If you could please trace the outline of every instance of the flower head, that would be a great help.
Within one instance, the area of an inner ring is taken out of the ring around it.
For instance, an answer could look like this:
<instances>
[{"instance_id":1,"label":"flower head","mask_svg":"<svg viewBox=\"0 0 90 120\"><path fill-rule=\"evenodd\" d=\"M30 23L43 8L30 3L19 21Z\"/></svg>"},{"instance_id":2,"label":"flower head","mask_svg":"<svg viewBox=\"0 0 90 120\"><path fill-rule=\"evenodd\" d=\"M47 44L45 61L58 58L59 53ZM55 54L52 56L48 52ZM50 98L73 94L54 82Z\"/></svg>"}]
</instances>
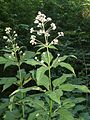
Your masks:
<instances>
[{"instance_id":1,"label":"flower head","mask_svg":"<svg viewBox=\"0 0 90 120\"><path fill-rule=\"evenodd\" d=\"M36 19L35 19L34 23L37 23L42 22L43 23L47 21L46 16L39 11L37 17L36 15Z\"/></svg>"},{"instance_id":2,"label":"flower head","mask_svg":"<svg viewBox=\"0 0 90 120\"><path fill-rule=\"evenodd\" d=\"M58 39L55 39L50 43L55 45L58 44Z\"/></svg>"},{"instance_id":3,"label":"flower head","mask_svg":"<svg viewBox=\"0 0 90 120\"><path fill-rule=\"evenodd\" d=\"M41 64L45 63L43 62L45 61L41 60Z\"/></svg>"},{"instance_id":4,"label":"flower head","mask_svg":"<svg viewBox=\"0 0 90 120\"><path fill-rule=\"evenodd\" d=\"M35 35L31 35L31 39L34 40L36 39L36 36Z\"/></svg>"},{"instance_id":5,"label":"flower head","mask_svg":"<svg viewBox=\"0 0 90 120\"><path fill-rule=\"evenodd\" d=\"M12 29L10 27L6 27L5 31L7 35L8 34L9 34Z\"/></svg>"},{"instance_id":6,"label":"flower head","mask_svg":"<svg viewBox=\"0 0 90 120\"><path fill-rule=\"evenodd\" d=\"M60 36L64 36L64 33L62 32L58 32L59 37Z\"/></svg>"},{"instance_id":7,"label":"flower head","mask_svg":"<svg viewBox=\"0 0 90 120\"><path fill-rule=\"evenodd\" d=\"M8 39L8 37L7 36L3 36L3 39Z\"/></svg>"},{"instance_id":8,"label":"flower head","mask_svg":"<svg viewBox=\"0 0 90 120\"><path fill-rule=\"evenodd\" d=\"M52 20L49 16L47 19L47 21L51 21Z\"/></svg>"},{"instance_id":9,"label":"flower head","mask_svg":"<svg viewBox=\"0 0 90 120\"><path fill-rule=\"evenodd\" d=\"M30 33L33 33L34 31L34 29L32 27L30 30Z\"/></svg>"},{"instance_id":10,"label":"flower head","mask_svg":"<svg viewBox=\"0 0 90 120\"><path fill-rule=\"evenodd\" d=\"M30 42L33 46L35 44L36 45L37 44L35 40L36 40L36 36L35 35L31 35L31 41Z\"/></svg>"},{"instance_id":11,"label":"flower head","mask_svg":"<svg viewBox=\"0 0 90 120\"><path fill-rule=\"evenodd\" d=\"M53 31L54 29L55 31L56 27L55 23L51 23L51 27Z\"/></svg>"}]
</instances>

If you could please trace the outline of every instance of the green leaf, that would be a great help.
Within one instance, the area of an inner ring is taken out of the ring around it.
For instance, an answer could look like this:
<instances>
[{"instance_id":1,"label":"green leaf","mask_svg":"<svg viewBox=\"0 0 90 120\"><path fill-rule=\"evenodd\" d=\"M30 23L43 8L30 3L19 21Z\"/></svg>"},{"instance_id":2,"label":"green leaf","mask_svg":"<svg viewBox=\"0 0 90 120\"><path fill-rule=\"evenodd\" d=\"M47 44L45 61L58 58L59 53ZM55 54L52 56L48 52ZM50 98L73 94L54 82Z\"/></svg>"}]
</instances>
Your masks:
<instances>
[{"instance_id":1,"label":"green leaf","mask_svg":"<svg viewBox=\"0 0 90 120\"><path fill-rule=\"evenodd\" d=\"M73 55L69 55L69 56L74 58L77 59L77 57Z\"/></svg>"},{"instance_id":2,"label":"green leaf","mask_svg":"<svg viewBox=\"0 0 90 120\"><path fill-rule=\"evenodd\" d=\"M13 65L17 66L17 63L13 61L9 60L8 60L5 65L4 68L5 69L10 66Z\"/></svg>"},{"instance_id":3,"label":"green leaf","mask_svg":"<svg viewBox=\"0 0 90 120\"><path fill-rule=\"evenodd\" d=\"M32 87L31 87L20 89L15 90L10 96L11 96L19 92L24 93L25 93L31 90L37 90L42 92L46 92L39 87L35 86Z\"/></svg>"},{"instance_id":4,"label":"green leaf","mask_svg":"<svg viewBox=\"0 0 90 120\"><path fill-rule=\"evenodd\" d=\"M1 111L6 108L9 104L9 102L5 102L7 103L0 103L0 111Z\"/></svg>"},{"instance_id":5,"label":"green leaf","mask_svg":"<svg viewBox=\"0 0 90 120\"><path fill-rule=\"evenodd\" d=\"M3 86L3 91L9 87L13 84L16 84L17 80L15 77L9 77L5 78L0 78L0 84L5 86Z\"/></svg>"},{"instance_id":6,"label":"green leaf","mask_svg":"<svg viewBox=\"0 0 90 120\"><path fill-rule=\"evenodd\" d=\"M73 91L75 89L75 85L69 84L63 84L60 86L60 90L61 89L64 91Z\"/></svg>"},{"instance_id":7,"label":"green leaf","mask_svg":"<svg viewBox=\"0 0 90 120\"><path fill-rule=\"evenodd\" d=\"M33 98L29 96L30 97L25 97L27 98L23 99L23 101L26 105L30 105L29 106L34 108L37 109L41 109L45 111L47 111L47 110L44 105L44 101L40 100L37 98Z\"/></svg>"},{"instance_id":8,"label":"green leaf","mask_svg":"<svg viewBox=\"0 0 90 120\"><path fill-rule=\"evenodd\" d=\"M43 67L43 66L39 68L38 67L36 74L37 83L38 85L42 85L45 86L49 91L49 84L50 82L48 77L44 74L47 69L47 67Z\"/></svg>"},{"instance_id":9,"label":"green leaf","mask_svg":"<svg viewBox=\"0 0 90 120\"><path fill-rule=\"evenodd\" d=\"M38 110L29 114L28 120L35 120L36 117L39 116L40 112L41 114L41 110Z\"/></svg>"},{"instance_id":10,"label":"green leaf","mask_svg":"<svg viewBox=\"0 0 90 120\"><path fill-rule=\"evenodd\" d=\"M40 110L38 110L29 114L28 120L49 120L49 118L48 111Z\"/></svg>"},{"instance_id":11,"label":"green leaf","mask_svg":"<svg viewBox=\"0 0 90 120\"><path fill-rule=\"evenodd\" d=\"M10 119L14 120L18 120L20 117L20 112L18 110L15 110L11 111L6 111L4 120L10 120Z\"/></svg>"},{"instance_id":12,"label":"green leaf","mask_svg":"<svg viewBox=\"0 0 90 120\"><path fill-rule=\"evenodd\" d=\"M36 77L37 81L40 81L38 80L42 78L41 77L45 72L46 70L47 72L48 68L43 66L39 68L38 68L36 72Z\"/></svg>"},{"instance_id":13,"label":"green leaf","mask_svg":"<svg viewBox=\"0 0 90 120\"><path fill-rule=\"evenodd\" d=\"M48 63L52 61L53 57L51 53L50 52L46 53L48 52L43 52L42 55L41 59L48 64Z\"/></svg>"},{"instance_id":14,"label":"green leaf","mask_svg":"<svg viewBox=\"0 0 90 120\"><path fill-rule=\"evenodd\" d=\"M7 59L3 57L0 57L0 64L5 64L7 61Z\"/></svg>"},{"instance_id":15,"label":"green leaf","mask_svg":"<svg viewBox=\"0 0 90 120\"><path fill-rule=\"evenodd\" d=\"M80 103L86 100L86 99L82 97L80 97L72 99L74 103Z\"/></svg>"},{"instance_id":16,"label":"green leaf","mask_svg":"<svg viewBox=\"0 0 90 120\"><path fill-rule=\"evenodd\" d=\"M57 58L59 57L57 57L54 61L53 59L52 67L56 68L58 66L60 62L64 61L64 60L69 56L65 55L62 57Z\"/></svg>"},{"instance_id":17,"label":"green leaf","mask_svg":"<svg viewBox=\"0 0 90 120\"><path fill-rule=\"evenodd\" d=\"M66 55L62 56L64 57L59 57L58 60L60 62L64 61L69 57Z\"/></svg>"},{"instance_id":18,"label":"green leaf","mask_svg":"<svg viewBox=\"0 0 90 120\"><path fill-rule=\"evenodd\" d=\"M28 60L34 57L35 56L35 52L27 51L25 51L25 55L22 55L21 57L21 61Z\"/></svg>"},{"instance_id":19,"label":"green leaf","mask_svg":"<svg viewBox=\"0 0 90 120\"><path fill-rule=\"evenodd\" d=\"M33 59L32 59L25 61L25 63L33 66L37 65L41 65L39 62Z\"/></svg>"},{"instance_id":20,"label":"green leaf","mask_svg":"<svg viewBox=\"0 0 90 120\"><path fill-rule=\"evenodd\" d=\"M51 45L49 47L50 49L54 49L58 50L55 46Z\"/></svg>"},{"instance_id":21,"label":"green leaf","mask_svg":"<svg viewBox=\"0 0 90 120\"><path fill-rule=\"evenodd\" d=\"M87 86L83 85L76 85L76 88L83 92L87 92L90 93L90 91Z\"/></svg>"},{"instance_id":22,"label":"green leaf","mask_svg":"<svg viewBox=\"0 0 90 120\"><path fill-rule=\"evenodd\" d=\"M75 103L71 102L69 103L68 103L62 106L65 107L63 108L69 109L75 106Z\"/></svg>"},{"instance_id":23,"label":"green leaf","mask_svg":"<svg viewBox=\"0 0 90 120\"><path fill-rule=\"evenodd\" d=\"M71 108L75 106L75 104L72 99L66 99L61 102L63 102L62 106L67 109Z\"/></svg>"},{"instance_id":24,"label":"green leaf","mask_svg":"<svg viewBox=\"0 0 90 120\"><path fill-rule=\"evenodd\" d=\"M52 67L56 68L58 65L58 58L57 58L53 60L51 67Z\"/></svg>"},{"instance_id":25,"label":"green leaf","mask_svg":"<svg viewBox=\"0 0 90 120\"><path fill-rule=\"evenodd\" d=\"M58 89L54 91L49 91L45 93L48 94L49 97L54 101L59 104L62 104L60 102L60 98L63 94L62 90Z\"/></svg>"},{"instance_id":26,"label":"green leaf","mask_svg":"<svg viewBox=\"0 0 90 120\"><path fill-rule=\"evenodd\" d=\"M70 112L66 109L65 108L61 108L59 111L60 113L60 117L61 115L60 120L75 120L71 112Z\"/></svg>"},{"instance_id":27,"label":"green leaf","mask_svg":"<svg viewBox=\"0 0 90 120\"><path fill-rule=\"evenodd\" d=\"M60 62L59 64L61 67L65 67L66 68L72 72L73 72L75 76L75 73L73 67L69 64L64 62Z\"/></svg>"},{"instance_id":28,"label":"green leaf","mask_svg":"<svg viewBox=\"0 0 90 120\"><path fill-rule=\"evenodd\" d=\"M26 73L25 69L20 69L22 70L17 71L17 73L16 77L20 79L24 80L23 79L25 78L26 74ZM21 74L21 78L20 78L20 74Z\"/></svg>"},{"instance_id":29,"label":"green leaf","mask_svg":"<svg viewBox=\"0 0 90 120\"><path fill-rule=\"evenodd\" d=\"M47 76L43 74L44 75L40 75L42 76L38 79L37 80L37 84L39 85L43 85L45 87L49 90L50 81L48 77Z\"/></svg>"},{"instance_id":30,"label":"green leaf","mask_svg":"<svg viewBox=\"0 0 90 120\"><path fill-rule=\"evenodd\" d=\"M76 114L85 110L86 108L86 106L84 105L80 105L80 104L76 106L75 105L74 114Z\"/></svg>"},{"instance_id":31,"label":"green leaf","mask_svg":"<svg viewBox=\"0 0 90 120\"><path fill-rule=\"evenodd\" d=\"M60 85L66 81L68 77L72 77L74 75L72 74L63 74L62 76L54 80L53 79L53 83L52 81L54 87L60 86Z\"/></svg>"}]
</instances>

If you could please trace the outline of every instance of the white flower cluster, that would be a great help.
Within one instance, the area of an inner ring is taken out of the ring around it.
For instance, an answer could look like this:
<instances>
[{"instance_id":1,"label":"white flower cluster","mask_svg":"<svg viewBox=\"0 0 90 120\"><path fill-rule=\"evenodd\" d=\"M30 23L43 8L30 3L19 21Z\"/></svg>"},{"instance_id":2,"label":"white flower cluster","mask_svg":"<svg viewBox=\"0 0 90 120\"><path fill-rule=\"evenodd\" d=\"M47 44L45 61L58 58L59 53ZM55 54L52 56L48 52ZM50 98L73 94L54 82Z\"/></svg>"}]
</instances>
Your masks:
<instances>
[{"instance_id":1,"label":"white flower cluster","mask_svg":"<svg viewBox=\"0 0 90 120\"><path fill-rule=\"evenodd\" d=\"M7 42L11 43L14 39L15 41L17 36L16 31L12 31L14 32L12 33L11 34L12 28L8 27L6 27L5 31L7 35L8 36L3 36L3 39L7 40Z\"/></svg>"},{"instance_id":2,"label":"white flower cluster","mask_svg":"<svg viewBox=\"0 0 90 120\"><path fill-rule=\"evenodd\" d=\"M39 11L37 16L36 17L35 21L33 22L36 24L38 24L39 22L44 23L48 21L51 21L52 19L48 17L48 18L45 17L47 16L43 14ZM40 25L41 24L39 24L39 25Z\"/></svg>"},{"instance_id":3,"label":"white flower cluster","mask_svg":"<svg viewBox=\"0 0 90 120\"><path fill-rule=\"evenodd\" d=\"M9 27L5 27L7 28L5 30L6 34L10 34L10 31L13 29Z\"/></svg>"},{"instance_id":4,"label":"white flower cluster","mask_svg":"<svg viewBox=\"0 0 90 120\"><path fill-rule=\"evenodd\" d=\"M55 31L56 27L55 23L51 23L51 27L53 31L54 29Z\"/></svg>"},{"instance_id":5,"label":"white flower cluster","mask_svg":"<svg viewBox=\"0 0 90 120\"><path fill-rule=\"evenodd\" d=\"M36 45L37 44L36 40L36 36L35 35L31 35L31 39L30 37L31 41L29 42L33 45Z\"/></svg>"},{"instance_id":6,"label":"white flower cluster","mask_svg":"<svg viewBox=\"0 0 90 120\"><path fill-rule=\"evenodd\" d=\"M58 32L59 37L60 36L64 36L64 33L62 32Z\"/></svg>"},{"instance_id":7,"label":"white flower cluster","mask_svg":"<svg viewBox=\"0 0 90 120\"><path fill-rule=\"evenodd\" d=\"M37 26L38 27L40 28L37 30L36 30L33 28L30 29L30 33L36 32L38 36L39 35L44 35L46 44L48 44L48 38L50 35L50 31L52 30L56 30L56 26L55 23L52 22L50 25L50 26L46 31L45 28L46 23L51 21L53 20L49 17L45 17L47 16L43 14L39 11L37 16L36 17L34 22ZM56 44L54 45L58 44L58 37L63 36L64 36L64 33L62 32L58 32L58 36L54 39L52 40L51 44ZM39 43L39 40L37 40L35 35L31 35L31 39L30 37L31 41L30 42L32 45L36 45L38 41Z\"/></svg>"},{"instance_id":8,"label":"white flower cluster","mask_svg":"<svg viewBox=\"0 0 90 120\"><path fill-rule=\"evenodd\" d=\"M55 39L50 43L55 45L58 44L58 39Z\"/></svg>"},{"instance_id":9,"label":"white flower cluster","mask_svg":"<svg viewBox=\"0 0 90 120\"><path fill-rule=\"evenodd\" d=\"M39 63L44 64L44 61L43 60L39 61L40 60L36 57L34 58L37 62L41 62Z\"/></svg>"}]
</instances>

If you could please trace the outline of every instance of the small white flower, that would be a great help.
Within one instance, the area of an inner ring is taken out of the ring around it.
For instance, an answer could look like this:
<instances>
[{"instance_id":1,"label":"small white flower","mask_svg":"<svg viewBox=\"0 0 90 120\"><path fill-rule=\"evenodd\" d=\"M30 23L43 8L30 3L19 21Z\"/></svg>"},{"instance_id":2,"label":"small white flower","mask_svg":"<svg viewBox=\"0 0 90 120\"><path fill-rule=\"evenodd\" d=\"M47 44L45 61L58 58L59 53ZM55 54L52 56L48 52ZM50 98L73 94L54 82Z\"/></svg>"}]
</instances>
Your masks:
<instances>
[{"instance_id":1,"label":"small white flower","mask_svg":"<svg viewBox=\"0 0 90 120\"><path fill-rule=\"evenodd\" d=\"M41 53L44 55L45 55L45 52Z\"/></svg>"},{"instance_id":2,"label":"small white flower","mask_svg":"<svg viewBox=\"0 0 90 120\"><path fill-rule=\"evenodd\" d=\"M12 30L10 27L6 27L5 31L9 31Z\"/></svg>"},{"instance_id":3,"label":"small white flower","mask_svg":"<svg viewBox=\"0 0 90 120\"><path fill-rule=\"evenodd\" d=\"M52 20L49 16L47 19L47 21L51 21Z\"/></svg>"},{"instance_id":4,"label":"small white flower","mask_svg":"<svg viewBox=\"0 0 90 120\"><path fill-rule=\"evenodd\" d=\"M60 62L60 60L57 61Z\"/></svg>"},{"instance_id":5,"label":"small white flower","mask_svg":"<svg viewBox=\"0 0 90 120\"><path fill-rule=\"evenodd\" d=\"M37 42L35 40L31 40L30 42L33 46L35 44L36 46Z\"/></svg>"},{"instance_id":6,"label":"small white flower","mask_svg":"<svg viewBox=\"0 0 90 120\"><path fill-rule=\"evenodd\" d=\"M8 42L12 42L9 38L7 41Z\"/></svg>"},{"instance_id":7,"label":"small white flower","mask_svg":"<svg viewBox=\"0 0 90 120\"><path fill-rule=\"evenodd\" d=\"M35 60L37 60L37 57L35 57Z\"/></svg>"},{"instance_id":8,"label":"small white flower","mask_svg":"<svg viewBox=\"0 0 90 120\"><path fill-rule=\"evenodd\" d=\"M34 23L37 24L40 22L37 20L35 20Z\"/></svg>"},{"instance_id":9,"label":"small white flower","mask_svg":"<svg viewBox=\"0 0 90 120\"><path fill-rule=\"evenodd\" d=\"M25 53L23 53L23 56L25 56Z\"/></svg>"},{"instance_id":10,"label":"small white flower","mask_svg":"<svg viewBox=\"0 0 90 120\"><path fill-rule=\"evenodd\" d=\"M42 12L38 11L38 14L41 15L41 13Z\"/></svg>"},{"instance_id":11,"label":"small white flower","mask_svg":"<svg viewBox=\"0 0 90 120\"><path fill-rule=\"evenodd\" d=\"M12 30L10 27L6 27L5 32L6 30L6 34L10 34L11 29Z\"/></svg>"},{"instance_id":12,"label":"small white flower","mask_svg":"<svg viewBox=\"0 0 90 120\"><path fill-rule=\"evenodd\" d=\"M19 46L16 46L17 49L19 49Z\"/></svg>"},{"instance_id":13,"label":"small white flower","mask_svg":"<svg viewBox=\"0 0 90 120\"><path fill-rule=\"evenodd\" d=\"M57 54L58 58L60 55L61 54Z\"/></svg>"},{"instance_id":14,"label":"small white flower","mask_svg":"<svg viewBox=\"0 0 90 120\"><path fill-rule=\"evenodd\" d=\"M56 27L55 23L51 23L51 27L53 31L54 29L55 31Z\"/></svg>"},{"instance_id":15,"label":"small white flower","mask_svg":"<svg viewBox=\"0 0 90 120\"><path fill-rule=\"evenodd\" d=\"M22 54L24 52L20 51L19 53Z\"/></svg>"},{"instance_id":16,"label":"small white flower","mask_svg":"<svg viewBox=\"0 0 90 120\"><path fill-rule=\"evenodd\" d=\"M38 23L37 27L41 27L43 25L40 23Z\"/></svg>"},{"instance_id":17,"label":"small white flower","mask_svg":"<svg viewBox=\"0 0 90 120\"><path fill-rule=\"evenodd\" d=\"M39 115L39 113L37 113L36 116L37 118Z\"/></svg>"},{"instance_id":18,"label":"small white flower","mask_svg":"<svg viewBox=\"0 0 90 120\"><path fill-rule=\"evenodd\" d=\"M30 33L33 33L34 31L34 29L32 27L30 30Z\"/></svg>"},{"instance_id":19,"label":"small white flower","mask_svg":"<svg viewBox=\"0 0 90 120\"><path fill-rule=\"evenodd\" d=\"M15 36L13 39L14 40L16 40Z\"/></svg>"},{"instance_id":20,"label":"small white flower","mask_svg":"<svg viewBox=\"0 0 90 120\"><path fill-rule=\"evenodd\" d=\"M17 34L13 35L16 37L17 37Z\"/></svg>"},{"instance_id":21,"label":"small white flower","mask_svg":"<svg viewBox=\"0 0 90 120\"><path fill-rule=\"evenodd\" d=\"M41 61L42 65L44 62L42 59Z\"/></svg>"},{"instance_id":22,"label":"small white flower","mask_svg":"<svg viewBox=\"0 0 90 120\"><path fill-rule=\"evenodd\" d=\"M59 37L60 36L64 36L64 33L62 32L58 32Z\"/></svg>"},{"instance_id":23,"label":"small white flower","mask_svg":"<svg viewBox=\"0 0 90 120\"><path fill-rule=\"evenodd\" d=\"M37 61L39 61L37 57L33 58Z\"/></svg>"},{"instance_id":24,"label":"small white flower","mask_svg":"<svg viewBox=\"0 0 90 120\"><path fill-rule=\"evenodd\" d=\"M36 15L36 20L34 21L38 22L36 21L37 19L39 24L39 21L43 23L47 21L46 18L46 16L39 11L37 17Z\"/></svg>"},{"instance_id":25,"label":"small white flower","mask_svg":"<svg viewBox=\"0 0 90 120\"><path fill-rule=\"evenodd\" d=\"M17 31L13 31L14 35L16 32Z\"/></svg>"},{"instance_id":26,"label":"small white flower","mask_svg":"<svg viewBox=\"0 0 90 120\"><path fill-rule=\"evenodd\" d=\"M31 35L31 39L34 40L35 40L36 36L35 35Z\"/></svg>"},{"instance_id":27,"label":"small white flower","mask_svg":"<svg viewBox=\"0 0 90 120\"><path fill-rule=\"evenodd\" d=\"M54 45L58 44L58 39L54 39L51 43L52 44L56 44Z\"/></svg>"},{"instance_id":28,"label":"small white flower","mask_svg":"<svg viewBox=\"0 0 90 120\"><path fill-rule=\"evenodd\" d=\"M11 58L11 56L8 57Z\"/></svg>"},{"instance_id":29,"label":"small white flower","mask_svg":"<svg viewBox=\"0 0 90 120\"><path fill-rule=\"evenodd\" d=\"M41 30L37 31L37 34L40 35L44 34L45 32L46 31L39 29Z\"/></svg>"},{"instance_id":30,"label":"small white flower","mask_svg":"<svg viewBox=\"0 0 90 120\"><path fill-rule=\"evenodd\" d=\"M7 46L4 47L7 48Z\"/></svg>"},{"instance_id":31,"label":"small white flower","mask_svg":"<svg viewBox=\"0 0 90 120\"><path fill-rule=\"evenodd\" d=\"M13 55L11 56L14 56L14 52L10 53Z\"/></svg>"},{"instance_id":32,"label":"small white flower","mask_svg":"<svg viewBox=\"0 0 90 120\"><path fill-rule=\"evenodd\" d=\"M45 36L49 37L51 35L47 32L45 32Z\"/></svg>"},{"instance_id":33,"label":"small white flower","mask_svg":"<svg viewBox=\"0 0 90 120\"><path fill-rule=\"evenodd\" d=\"M8 39L8 37L7 36L3 36L3 39Z\"/></svg>"}]
</instances>

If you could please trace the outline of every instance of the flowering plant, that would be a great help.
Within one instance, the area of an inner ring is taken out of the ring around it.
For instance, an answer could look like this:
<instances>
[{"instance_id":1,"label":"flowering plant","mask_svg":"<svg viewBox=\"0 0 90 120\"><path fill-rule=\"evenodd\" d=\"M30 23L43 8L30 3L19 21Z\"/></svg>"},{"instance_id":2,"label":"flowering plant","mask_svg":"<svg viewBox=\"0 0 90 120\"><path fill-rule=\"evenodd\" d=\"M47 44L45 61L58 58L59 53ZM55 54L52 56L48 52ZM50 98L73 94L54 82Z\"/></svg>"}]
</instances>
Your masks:
<instances>
[{"instance_id":1,"label":"flowering plant","mask_svg":"<svg viewBox=\"0 0 90 120\"><path fill-rule=\"evenodd\" d=\"M69 64L64 61L69 57L73 57L76 58L76 57L72 55L68 55L60 56L60 54L55 55L58 50L55 45L58 45L59 41L59 37L64 36L64 32L58 32L58 34L55 38L51 40L50 37L52 31L57 29L55 23L53 23L51 18L46 16L39 11L37 16L36 17L34 22L36 25L37 29L31 28L29 33L33 34L30 39L30 44L34 45L38 47L39 47L36 52L27 51L21 52L22 47L19 47L15 41L17 36L16 31L12 32L12 30L10 27L5 29L6 33L7 36L4 36L3 39L7 40L9 46L7 46L5 50L6 51L5 55L0 57L0 64L5 64L4 68L8 67L11 65L15 65L19 68L18 69L16 77L0 78L0 84L4 85L3 90L3 91L9 87L13 84L15 84L18 86L17 89L10 94L9 99L5 107L5 112L0 115L6 120L6 117L8 120L10 119L10 115L14 116L13 118L14 120L18 119L23 120L71 120L80 120L80 119L72 114L72 111L76 104L86 100L85 99L81 97L80 98L70 97L66 96L67 93L72 92L76 89L77 89L84 92L89 92L90 94L90 91L86 86L82 85L75 85L67 81L71 78L75 76L75 73L73 67ZM54 76L53 78L52 72L56 73L56 67L58 70L58 66L60 69L63 68L69 70L70 74L62 73L61 71L60 76ZM22 63L25 63L31 66L34 66L32 70L29 71L31 72L26 73L25 69L21 68ZM28 84L31 79L36 82L36 85L31 87L25 87L26 82ZM36 94L30 95L30 91L38 91L38 94ZM43 40L39 40L38 38L43 38ZM50 23L48 30L47 28L49 23ZM4 101L1 105L3 106Z\"/></svg>"}]
</instances>

